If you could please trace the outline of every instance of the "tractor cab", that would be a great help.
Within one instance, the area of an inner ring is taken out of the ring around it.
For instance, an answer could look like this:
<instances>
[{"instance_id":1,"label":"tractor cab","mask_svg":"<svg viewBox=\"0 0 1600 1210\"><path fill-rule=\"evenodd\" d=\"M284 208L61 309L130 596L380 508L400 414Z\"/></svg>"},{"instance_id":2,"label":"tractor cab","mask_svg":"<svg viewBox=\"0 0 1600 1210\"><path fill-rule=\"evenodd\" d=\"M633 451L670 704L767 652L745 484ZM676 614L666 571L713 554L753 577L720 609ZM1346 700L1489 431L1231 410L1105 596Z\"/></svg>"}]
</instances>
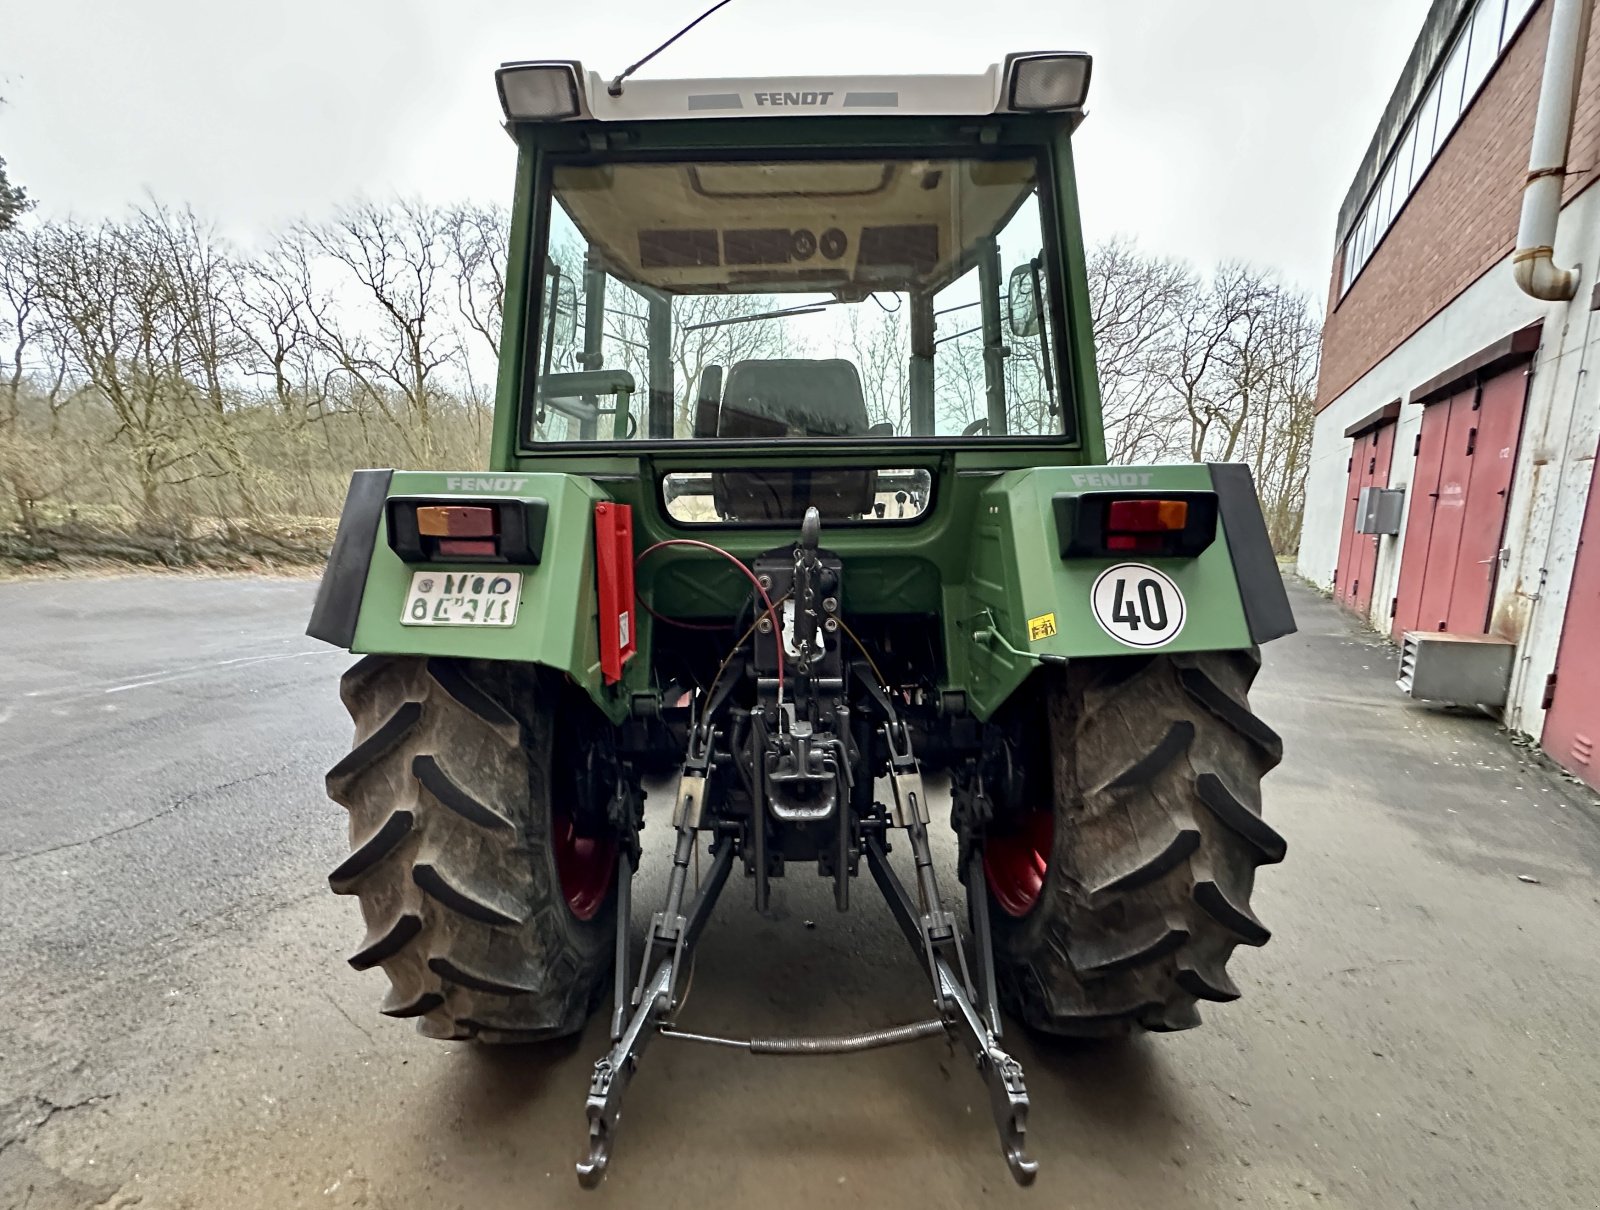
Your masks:
<instances>
[{"instance_id":1,"label":"tractor cab","mask_svg":"<svg viewBox=\"0 0 1600 1210\"><path fill-rule=\"evenodd\" d=\"M703 463L662 475L658 504L673 524L798 524L809 506L830 522L901 522L921 516L931 498L932 468L906 464L905 451L999 444L1083 448L1087 324L1065 265L1081 255L1074 223L1059 221L1071 179L1067 135L1079 119L1089 60L1079 55L1016 56L982 76L823 81L632 81L617 92L571 63L508 64L498 76L511 132L523 148L524 194L515 219L524 256L522 350L502 366L502 390L516 393L516 431L504 435L519 458L627 453L646 458L693 448Z\"/></svg>"}]
</instances>

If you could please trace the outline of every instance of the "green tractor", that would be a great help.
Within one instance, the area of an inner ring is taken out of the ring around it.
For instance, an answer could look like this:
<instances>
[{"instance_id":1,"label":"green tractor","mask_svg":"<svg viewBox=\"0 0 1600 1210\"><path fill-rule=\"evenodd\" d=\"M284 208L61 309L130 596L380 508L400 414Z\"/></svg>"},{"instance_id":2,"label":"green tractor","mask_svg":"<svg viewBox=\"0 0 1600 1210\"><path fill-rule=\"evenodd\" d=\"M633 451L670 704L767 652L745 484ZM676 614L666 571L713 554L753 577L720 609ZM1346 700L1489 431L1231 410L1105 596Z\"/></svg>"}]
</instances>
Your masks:
<instances>
[{"instance_id":1,"label":"green tractor","mask_svg":"<svg viewBox=\"0 0 1600 1210\"><path fill-rule=\"evenodd\" d=\"M388 975L383 1011L435 1038L524 1043L576 1033L611 993L610 1048L592 1074L582 1183L603 1177L626 1088L649 1041L661 1035L779 1054L832 1054L944 1035L976 1061L1014 1179L1031 1182L1023 1070L1001 1046L1003 1022L1076 1038L1195 1027L1198 1003L1235 1000L1229 955L1270 935L1249 906L1256 867L1282 859L1286 844L1261 815L1260 779L1281 757L1280 739L1248 707L1260 644L1295 629L1248 469L1237 465L1106 466L1072 152L1090 75L1087 55L1020 54L978 76L606 82L569 61L509 63L497 75L509 132L519 152L490 466L486 471L356 472L308 633L364 656L342 679L356 745L328 774L328 794L348 809L352 853L330 876L334 891L358 897L368 932L349 963ZM713 905L736 870L762 910L774 879L817 874L844 911L865 868L928 977L932 1018L829 1038L711 1039L678 1028L686 970ZM672 773L677 785L653 822L673 832L665 898L642 940L629 932L647 780ZM929 830L947 817L956 839L966 927L939 883Z\"/></svg>"}]
</instances>

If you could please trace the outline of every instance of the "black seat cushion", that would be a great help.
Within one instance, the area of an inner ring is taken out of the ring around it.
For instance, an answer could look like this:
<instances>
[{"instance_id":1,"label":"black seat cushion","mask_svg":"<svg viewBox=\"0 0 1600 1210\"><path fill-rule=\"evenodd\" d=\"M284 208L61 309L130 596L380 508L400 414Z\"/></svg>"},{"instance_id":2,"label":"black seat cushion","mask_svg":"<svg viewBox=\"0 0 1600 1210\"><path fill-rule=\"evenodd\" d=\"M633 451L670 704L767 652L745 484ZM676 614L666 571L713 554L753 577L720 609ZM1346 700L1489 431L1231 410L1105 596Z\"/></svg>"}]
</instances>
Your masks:
<instances>
[{"instance_id":1,"label":"black seat cushion","mask_svg":"<svg viewBox=\"0 0 1600 1210\"><path fill-rule=\"evenodd\" d=\"M842 437L866 436L869 424L859 373L853 363L842 359L777 359L737 361L727 372L718 432L723 437L780 437L787 436Z\"/></svg>"},{"instance_id":2,"label":"black seat cushion","mask_svg":"<svg viewBox=\"0 0 1600 1210\"><path fill-rule=\"evenodd\" d=\"M869 421L858 371L852 362L841 359L741 360L727 370L716 435L726 438L782 439L788 437L868 437ZM802 469L798 470L724 472L713 477L715 503L722 515L746 521L800 521L807 506L816 506L823 517L836 519L863 515L871 508L877 475L871 470Z\"/></svg>"}]
</instances>

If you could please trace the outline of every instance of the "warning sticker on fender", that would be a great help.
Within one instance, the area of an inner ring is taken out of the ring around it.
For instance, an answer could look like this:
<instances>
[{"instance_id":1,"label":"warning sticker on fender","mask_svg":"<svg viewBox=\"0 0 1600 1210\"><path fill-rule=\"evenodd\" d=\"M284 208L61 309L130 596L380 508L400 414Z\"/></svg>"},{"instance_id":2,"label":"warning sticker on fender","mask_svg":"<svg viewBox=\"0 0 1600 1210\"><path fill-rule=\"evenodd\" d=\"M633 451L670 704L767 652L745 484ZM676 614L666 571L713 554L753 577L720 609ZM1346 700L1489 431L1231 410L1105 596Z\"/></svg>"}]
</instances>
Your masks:
<instances>
[{"instance_id":1,"label":"warning sticker on fender","mask_svg":"<svg viewBox=\"0 0 1600 1210\"><path fill-rule=\"evenodd\" d=\"M1102 629L1117 642L1136 648L1156 648L1174 641L1185 623L1186 606L1182 593L1169 577L1148 565L1128 563L1109 567L1097 578L1091 591L1092 612Z\"/></svg>"},{"instance_id":2,"label":"warning sticker on fender","mask_svg":"<svg viewBox=\"0 0 1600 1210\"><path fill-rule=\"evenodd\" d=\"M1057 632L1056 615L1052 612L1028 619L1028 625L1029 642L1035 642L1054 636Z\"/></svg>"}]
</instances>

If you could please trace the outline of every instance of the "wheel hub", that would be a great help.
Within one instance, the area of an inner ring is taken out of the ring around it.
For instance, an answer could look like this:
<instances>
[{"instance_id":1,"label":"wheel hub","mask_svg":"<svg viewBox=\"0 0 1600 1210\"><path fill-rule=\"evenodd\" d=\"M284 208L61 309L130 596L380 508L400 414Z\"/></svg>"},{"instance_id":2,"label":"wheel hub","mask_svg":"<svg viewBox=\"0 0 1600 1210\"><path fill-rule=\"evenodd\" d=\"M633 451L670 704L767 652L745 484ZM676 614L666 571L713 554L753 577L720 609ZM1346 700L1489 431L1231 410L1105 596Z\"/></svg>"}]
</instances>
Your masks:
<instances>
[{"instance_id":1,"label":"wheel hub","mask_svg":"<svg viewBox=\"0 0 1600 1210\"><path fill-rule=\"evenodd\" d=\"M580 920L590 920L599 912L607 897L615 874L617 847L614 839L582 836L578 833L573 817L563 813L555 813L552 818L552 845L562 893L570 911Z\"/></svg>"},{"instance_id":2,"label":"wheel hub","mask_svg":"<svg viewBox=\"0 0 1600 1210\"><path fill-rule=\"evenodd\" d=\"M1025 812L1015 826L1002 833L993 833L985 840L983 858L987 883L997 903L1008 915L1019 918L1028 914L1038 901L1048 871L1054 836L1054 820L1051 811L1035 809Z\"/></svg>"}]
</instances>

